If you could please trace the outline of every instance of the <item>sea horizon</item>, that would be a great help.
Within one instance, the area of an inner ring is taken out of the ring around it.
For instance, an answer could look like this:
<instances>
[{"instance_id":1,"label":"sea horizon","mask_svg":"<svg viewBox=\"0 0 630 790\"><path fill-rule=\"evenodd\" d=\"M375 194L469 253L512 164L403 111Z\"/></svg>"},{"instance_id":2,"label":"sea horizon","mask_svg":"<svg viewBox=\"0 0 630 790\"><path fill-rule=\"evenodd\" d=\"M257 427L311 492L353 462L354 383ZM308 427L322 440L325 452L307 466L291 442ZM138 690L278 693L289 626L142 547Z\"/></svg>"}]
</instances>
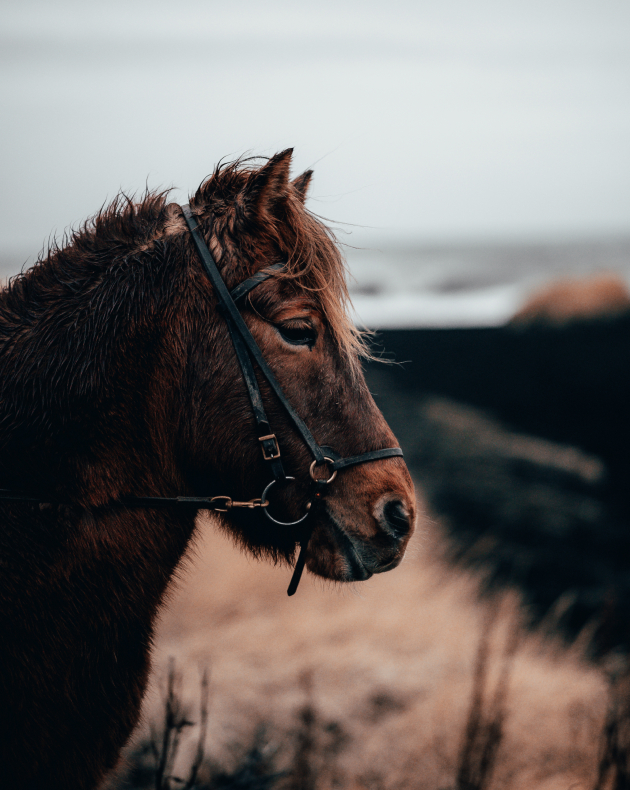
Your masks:
<instances>
[{"instance_id":1,"label":"sea horizon","mask_svg":"<svg viewBox=\"0 0 630 790\"><path fill-rule=\"evenodd\" d=\"M434 328L499 326L505 324L536 290L551 281L583 277L605 272L618 274L630 288L630 234L567 239L485 240L480 239L436 241L388 238L364 247L342 239L342 246L349 272L349 288L356 324L371 329ZM0 253L0 278L5 280L34 264L39 253L35 250L30 252L6 250Z\"/></svg>"}]
</instances>

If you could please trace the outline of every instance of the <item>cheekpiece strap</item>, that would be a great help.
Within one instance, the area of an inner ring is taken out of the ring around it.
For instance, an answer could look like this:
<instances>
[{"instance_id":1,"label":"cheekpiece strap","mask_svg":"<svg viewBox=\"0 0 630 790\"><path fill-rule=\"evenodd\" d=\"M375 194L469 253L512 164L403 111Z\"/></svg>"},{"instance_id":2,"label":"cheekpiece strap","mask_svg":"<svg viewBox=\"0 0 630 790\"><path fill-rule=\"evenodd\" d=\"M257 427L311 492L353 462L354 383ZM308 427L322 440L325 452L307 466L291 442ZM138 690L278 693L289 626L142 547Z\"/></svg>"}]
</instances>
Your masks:
<instances>
[{"instance_id":1,"label":"cheekpiece strap","mask_svg":"<svg viewBox=\"0 0 630 790\"><path fill-rule=\"evenodd\" d=\"M227 326L241 370L243 378L249 397L256 425L258 437L264 459L270 466L274 479L281 482L287 478L280 456L280 449L276 438L271 429L264 407L262 397L248 350L241 337L228 320Z\"/></svg>"},{"instance_id":2,"label":"cheekpiece strap","mask_svg":"<svg viewBox=\"0 0 630 790\"><path fill-rule=\"evenodd\" d=\"M306 425L293 408L287 399L252 335L244 321L225 284L210 251L201 234L199 225L191 210L189 205L183 205L182 209L184 217L191 233L192 238L203 264L205 271L213 286L220 306L227 321L231 323L242 339L249 353L270 385L302 439L308 447L314 459L320 463L324 461L323 453Z\"/></svg>"}]
</instances>

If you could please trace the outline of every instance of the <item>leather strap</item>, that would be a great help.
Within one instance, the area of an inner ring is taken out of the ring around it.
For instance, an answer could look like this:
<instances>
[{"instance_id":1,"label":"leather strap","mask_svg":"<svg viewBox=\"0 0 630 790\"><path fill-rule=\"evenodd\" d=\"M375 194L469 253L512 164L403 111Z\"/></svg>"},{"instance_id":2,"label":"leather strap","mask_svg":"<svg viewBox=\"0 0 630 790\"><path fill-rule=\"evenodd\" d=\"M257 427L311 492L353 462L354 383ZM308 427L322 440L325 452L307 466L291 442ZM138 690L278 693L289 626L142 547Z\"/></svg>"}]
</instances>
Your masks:
<instances>
[{"instance_id":1,"label":"leather strap","mask_svg":"<svg viewBox=\"0 0 630 790\"><path fill-rule=\"evenodd\" d=\"M213 258L201 234L199 226L188 205L183 205L182 210L194 242L207 274L215 290L219 303L222 307L226 320L231 321L243 340L250 354L257 364L284 408L297 431L301 436L314 458L321 464L324 460L323 453L306 425L293 408L286 398L272 371L267 364L259 348L232 299Z\"/></svg>"},{"instance_id":2,"label":"leather strap","mask_svg":"<svg viewBox=\"0 0 630 790\"><path fill-rule=\"evenodd\" d=\"M282 262L271 265L257 272L252 276L233 288L229 294L235 303L244 297L257 286L271 277L277 271L286 269L286 264Z\"/></svg>"},{"instance_id":3,"label":"leather strap","mask_svg":"<svg viewBox=\"0 0 630 790\"><path fill-rule=\"evenodd\" d=\"M135 497L131 496L108 502L106 507L151 508L161 508L177 506L191 507L196 510L203 509L217 509L217 505L211 500L224 500L228 497L188 497L184 496L172 497ZM29 502L33 504L43 504L48 503L58 505L64 505L71 506L77 503L73 501L45 494L37 496L29 493L24 493L6 489L0 489L0 501L12 501Z\"/></svg>"},{"instance_id":4,"label":"leather strap","mask_svg":"<svg viewBox=\"0 0 630 790\"><path fill-rule=\"evenodd\" d=\"M280 456L280 449L276 438L271 429L264 407L262 397L248 351L240 335L236 332L231 323L228 322L228 329L241 370L248 393L256 425L258 438L261 444L264 459L270 466L275 481L282 481L286 479L286 474Z\"/></svg>"},{"instance_id":5,"label":"leather strap","mask_svg":"<svg viewBox=\"0 0 630 790\"><path fill-rule=\"evenodd\" d=\"M391 457L403 457L403 451L398 447L372 451L359 455L351 457L338 459L328 465L333 471L342 469L359 464Z\"/></svg>"},{"instance_id":6,"label":"leather strap","mask_svg":"<svg viewBox=\"0 0 630 790\"><path fill-rule=\"evenodd\" d=\"M293 573L287 591L287 595L290 597L294 595L299 585L306 563L306 556L309 542L313 531L312 525L309 530L299 542L300 549Z\"/></svg>"},{"instance_id":7,"label":"leather strap","mask_svg":"<svg viewBox=\"0 0 630 790\"><path fill-rule=\"evenodd\" d=\"M33 504L39 504L49 502L55 502L55 504L69 504L71 503L62 502L54 498L54 497L38 496L8 489L0 489L0 500L7 501L29 502Z\"/></svg>"}]
</instances>

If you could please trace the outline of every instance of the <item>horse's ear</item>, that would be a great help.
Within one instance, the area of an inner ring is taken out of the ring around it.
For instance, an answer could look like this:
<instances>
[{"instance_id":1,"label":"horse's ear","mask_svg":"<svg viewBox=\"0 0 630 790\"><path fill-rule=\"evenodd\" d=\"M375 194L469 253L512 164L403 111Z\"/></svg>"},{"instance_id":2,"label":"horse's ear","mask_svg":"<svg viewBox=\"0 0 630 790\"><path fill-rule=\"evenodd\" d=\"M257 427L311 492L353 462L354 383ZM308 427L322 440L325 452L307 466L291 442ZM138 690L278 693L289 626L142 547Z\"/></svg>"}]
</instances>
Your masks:
<instances>
[{"instance_id":1,"label":"horse's ear","mask_svg":"<svg viewBox=\"0 0 630 790\"><path fill-rule=\"evenodd\" d=\"M274 155L258 172L253 173L247 184L245 198L249 211L256 219L263 220L278 213L274 210L289 196L289 171L293 149L291 148Z\"/></svg>"},{"instance_id":2,"label":"horse's ear","mask_svg":"<svg viewBox=\"0 0 630 790\"><path fill-rule=\"evenodd\" d=\"M313 174L313 170L307 170L292 181L292 186L297 193L302 203L305 202L307 193Z\"/></svg>"}]
</instances>

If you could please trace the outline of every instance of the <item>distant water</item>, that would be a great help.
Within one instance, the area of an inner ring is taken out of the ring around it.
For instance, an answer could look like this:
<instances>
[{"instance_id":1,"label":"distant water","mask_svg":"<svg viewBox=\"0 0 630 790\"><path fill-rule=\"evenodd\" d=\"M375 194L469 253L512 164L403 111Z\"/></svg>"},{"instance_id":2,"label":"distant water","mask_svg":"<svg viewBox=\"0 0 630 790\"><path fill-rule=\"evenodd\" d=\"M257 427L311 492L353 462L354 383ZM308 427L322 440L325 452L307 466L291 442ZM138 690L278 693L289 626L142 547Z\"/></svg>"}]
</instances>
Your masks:
<instances>
[{"instance_id":1,"label":"distant water","mask_svg":"<svg viewBox=\"0 0 630 790\"><path fill-rule=\"evenodd\" d=\"M548 281L603 272L617 272L630 284L630 238L584 242L442 246L386 247L379 249L347 249L346 254L351 276L350 289L358 323L369 328L498 326L507 322L534 291Z\"/></svg>"},{"instance_id":2,"label":"distant water","mask_svg":"<svg viewBox=\"0 0 630 790\"><path fill-rule=\"evenodd\" d=\"M499 326L508 321L533 291L551 280L603 272L617 272L630 284L630 238L583 242L512 244L410 246L406 247L386 246L379 249L344 249L351 275L350 289L358 324L373 329L384 328ZM0 254L0 279L8 277L33 264L33 257Z\"/></svg>"}]
</instances>

